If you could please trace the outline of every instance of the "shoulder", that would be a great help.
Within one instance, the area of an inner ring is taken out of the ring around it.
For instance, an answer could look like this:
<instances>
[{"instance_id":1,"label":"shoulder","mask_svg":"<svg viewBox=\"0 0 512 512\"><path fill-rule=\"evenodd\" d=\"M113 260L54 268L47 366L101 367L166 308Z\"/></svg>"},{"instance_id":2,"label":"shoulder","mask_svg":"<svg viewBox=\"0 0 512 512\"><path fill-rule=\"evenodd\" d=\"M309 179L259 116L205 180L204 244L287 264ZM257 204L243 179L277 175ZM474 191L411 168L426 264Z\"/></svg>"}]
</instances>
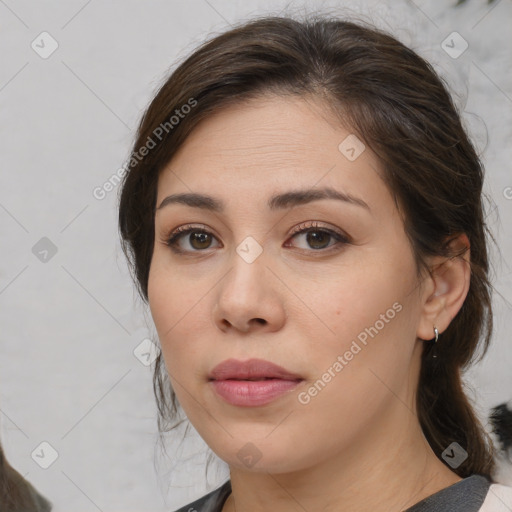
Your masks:
<instances>
[{"instance_id":1,"label":"shoulder","mask_svg":"<svg viewBox=\"0 0 512 512\"><path fill-rule=\"evenodd\" d=\"M493 483L490 486L485 499L479 512L510 512L512 509L512 487L503 484Z\"/></svg>"},{"instance_id":2,"label":"shoulder","mask_svg":"<svg viewBox=\"0 0 512 512\"><path fill-rule=\"evenodd\" d=\"M176 512L220 512L224 503L231 492L231 483L229 479L224 484L195 501L188 504L175 511Z\"/></svg>"}]
</instances>

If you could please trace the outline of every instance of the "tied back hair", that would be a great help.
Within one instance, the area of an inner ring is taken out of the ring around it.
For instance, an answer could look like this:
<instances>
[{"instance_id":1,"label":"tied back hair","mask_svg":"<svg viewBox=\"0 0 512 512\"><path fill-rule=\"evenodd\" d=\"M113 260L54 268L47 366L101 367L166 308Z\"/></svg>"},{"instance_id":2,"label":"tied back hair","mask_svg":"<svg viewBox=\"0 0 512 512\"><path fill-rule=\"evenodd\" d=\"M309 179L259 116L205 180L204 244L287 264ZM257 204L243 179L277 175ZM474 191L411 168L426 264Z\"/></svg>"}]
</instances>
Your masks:
<instances>
[{"instance_id":1,"label":"tied back hair","mask_svg":"<svg viewBox=\"0 0 512 512\"><path fill-rule=\"evenodd\" d=\"M462 373L485 355L490 342L493 326L487 245L487 236L494 240L486 225L483 200L483 166L461 122L461 118L443 81L428 62L389 34L370 26L333 17L309 14L305 20L270 16L253 19L205 42L178 66L161 87L144 114L139 126L132 154L145 145L156 129L193 97L198 104L172 128L144 158L131 162L119 192L119 227L122 246L141 297L148 302L147 286L154 241L154 222L159 174L200 121L223 108L255 98L263 100L270 95L319 99L334 116L376 154L381 164L383 177L403 218L405 231L412 247L419 278L432 270L425 263L428 256L461 257L451 251L449 242L463 232L470 241L471 282L465 303L439 338L436 365L428 356L428 343L424 345L416 401L420 425L434 453L443 463L442 452L454 441L467 450L468 458L453 471L463 478L476 473L491 477L494 470L494 446L463 390ZM184 421L160 353L155 363L153 385L159 413L158 426L161 433L170 431Z\"/></svg>"}]
</instances>

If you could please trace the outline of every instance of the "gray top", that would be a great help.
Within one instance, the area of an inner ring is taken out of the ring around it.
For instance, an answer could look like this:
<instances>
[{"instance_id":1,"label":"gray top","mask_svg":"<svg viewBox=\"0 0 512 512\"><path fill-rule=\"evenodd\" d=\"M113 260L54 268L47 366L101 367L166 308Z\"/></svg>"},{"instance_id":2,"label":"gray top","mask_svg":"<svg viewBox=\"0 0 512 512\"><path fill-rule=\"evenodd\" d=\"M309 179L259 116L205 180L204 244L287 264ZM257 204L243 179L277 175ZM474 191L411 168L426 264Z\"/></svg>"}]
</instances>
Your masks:
<instances>
[{"instance_id":1,"label":"gray top","mask_svg":"<svg viewBox=\"0 0 512 512\"><path fill-rule=\"evenodd\" d=\"M403 512L478 512L484 502L490 486L493 482L489 481L485 476L474 474L426 498L407 509ZM175 512L220 512L227 498L231 492L231 481L229 480L218 488L199 499L179 509Z\"/></svg>"}]
</instances>

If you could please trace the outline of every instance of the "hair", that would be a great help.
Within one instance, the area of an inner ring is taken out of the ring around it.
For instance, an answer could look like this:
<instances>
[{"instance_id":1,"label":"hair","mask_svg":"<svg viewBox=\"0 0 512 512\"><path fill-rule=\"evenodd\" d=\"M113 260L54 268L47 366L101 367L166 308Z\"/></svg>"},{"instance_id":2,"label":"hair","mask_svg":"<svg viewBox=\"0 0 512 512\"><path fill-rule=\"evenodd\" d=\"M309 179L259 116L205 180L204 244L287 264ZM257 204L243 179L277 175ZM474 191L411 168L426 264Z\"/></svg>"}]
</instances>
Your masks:
<instances>
[{"instance_id":1,"label":"hair","mask_svg":"<svg viewBox=\"0 0 512 512\"><path fill-rule=\"evenodd\" d=\"M493 326L486 234L494 241L484 219L483 166L466 132L446 85L428 62L389 34L367 24L326 16L310 15L304 20L266 15L241 24L203 43L175 69L158 91L142 117L119 195L119 226L122 249L128 261L132 277L143 300L148 303L147 285L154 241L154 222L159 174L200 121L224 108L256 98L263 100L271 94L303 98L317 98L372 150L380 160L384 179L402 216L419 275L428 268L427 256L460 257L462 253L453 251L450 241L465 232L470 242L470 287L463 305L437 343L437 359L429 358L430 344L424 345L416 401L419 421L424 434L436 456L442 460L442 452L454 441L468 452L467 460L452 470L462 478L477 473L491 478L495 468L495 453L492 440L480 422L463 388L462 372L486 354L491 338ZM177 421L179 406L160 353L155 363L153 387L157 403L159 432L167 432L186 420Z\"/></svg>"},{"instance_id":2,"label":"hair","mask_svg":"<svg viewBox=\"0 0 512 512\"><path fill-rule=\"evenodd\" d=\"M24 512L28 511L35 512L50 512L52 508L52 504L43 496L9 464L5 456L1 444L0 447L0 504L3 512Z\"/></svg>"}]
</instances>

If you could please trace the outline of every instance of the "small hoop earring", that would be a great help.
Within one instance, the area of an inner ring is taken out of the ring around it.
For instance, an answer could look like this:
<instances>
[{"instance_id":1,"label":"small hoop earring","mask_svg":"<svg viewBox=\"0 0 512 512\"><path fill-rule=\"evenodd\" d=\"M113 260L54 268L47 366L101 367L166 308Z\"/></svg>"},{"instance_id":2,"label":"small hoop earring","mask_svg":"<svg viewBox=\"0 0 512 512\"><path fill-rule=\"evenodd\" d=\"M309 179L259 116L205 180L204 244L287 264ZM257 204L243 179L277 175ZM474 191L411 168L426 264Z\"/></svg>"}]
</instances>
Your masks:
<instances>
[{"instance_id":1,"label":"small hoop earring","mask_svg":"<svg viewBox=\"0 0 512 512\"><path fill-rule=\"evenodd\" d=\"M432 344L432 359L437 359L437 351L436 349L439 336L439 332L436 326L433 327L434 331L435 337Z\"/></svg>"}]
</instances>

